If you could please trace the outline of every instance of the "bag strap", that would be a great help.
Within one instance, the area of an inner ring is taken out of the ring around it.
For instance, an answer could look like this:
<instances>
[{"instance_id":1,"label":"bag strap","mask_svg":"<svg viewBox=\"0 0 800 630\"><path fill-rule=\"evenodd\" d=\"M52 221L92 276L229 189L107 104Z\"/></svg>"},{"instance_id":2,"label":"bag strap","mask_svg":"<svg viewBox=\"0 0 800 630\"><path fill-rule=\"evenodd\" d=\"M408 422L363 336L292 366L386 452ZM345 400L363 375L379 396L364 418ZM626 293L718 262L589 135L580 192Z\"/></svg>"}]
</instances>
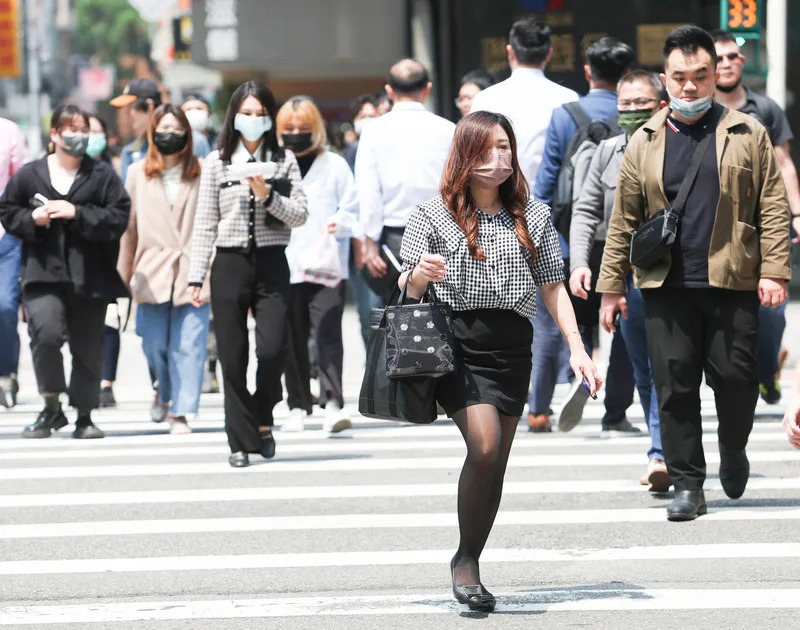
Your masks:
<instances>
[{"instance_id":1,"label":"bag strap","mask_svg":"<svg viewBox=\"0 0 800 630\"><path fill-rule=\"evenodd\" d=\"M680 216L682 213L688 197L689 192L696 178L699 171L700 164L712 140L716 135L713 128L703 139L695 149L687 171L685 175L677 195L674 201L671 205L671 210L675 212Z\"/></svg>"},{"instance_id":2,"label":"bag strap","mask_svg":"<svg viewBox=\"0 0 800 630\"><path fill-rule=\"evenodd\" d=\"M575 102L570 102L563 105L564 108L576 124L579 129L592 123L592 121L578 102L574 101Z\"/></svg>"}]
</instances>

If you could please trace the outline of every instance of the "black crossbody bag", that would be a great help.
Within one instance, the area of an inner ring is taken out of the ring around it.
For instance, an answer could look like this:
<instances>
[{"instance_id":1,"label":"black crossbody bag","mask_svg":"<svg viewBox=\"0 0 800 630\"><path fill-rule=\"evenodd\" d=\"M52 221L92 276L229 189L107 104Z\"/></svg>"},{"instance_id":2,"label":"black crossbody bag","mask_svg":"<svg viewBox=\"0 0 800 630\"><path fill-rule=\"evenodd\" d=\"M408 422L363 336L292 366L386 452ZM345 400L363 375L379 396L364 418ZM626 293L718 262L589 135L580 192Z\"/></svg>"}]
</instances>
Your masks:
<instances>
[{"instance_id":1,"label":"black crossbody bag","mask_svg":"<svg viewBox=\"0 0 800 630\"><path fill-rule=\"evenodd\" d=\"M703 139L696 148L675 200L670 207L660 210L645 221L633 232L631 243L629 260L632 265L641 269L650 269L662 260L670 251L676 239L679 223L691 188L697 176L702 159L715 135L712 129Z\"/></svg>"}]
</instances>

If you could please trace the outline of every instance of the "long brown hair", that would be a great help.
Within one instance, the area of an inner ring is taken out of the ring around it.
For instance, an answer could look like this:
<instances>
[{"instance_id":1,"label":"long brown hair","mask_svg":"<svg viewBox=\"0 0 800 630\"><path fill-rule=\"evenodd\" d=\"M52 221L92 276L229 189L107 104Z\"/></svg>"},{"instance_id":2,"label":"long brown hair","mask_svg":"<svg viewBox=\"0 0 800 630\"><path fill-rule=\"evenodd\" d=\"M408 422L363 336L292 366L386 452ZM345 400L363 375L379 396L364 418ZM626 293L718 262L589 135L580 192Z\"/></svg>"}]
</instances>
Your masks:
<instances>
[{"instance_id":1,"label":"long brown hair","mask_svg":"<svg viewBox=\"0 0 800 630\"><path fill-rule=\"evenodd\" d=\"M198 159L193 154L192 130L184 112L170 103L165 103L156 108L153 113L147 133L148 141L148 147L144 166L145 174L148 179L161 174L164 168L164 162L163 157L156 147L154 141L154 135L159 123L164 116L171 114L176 117L188 136L186 146L178 154L179 164L182 168L182 179L187 180L195 179L200 174L200 167Z\"/></svg>"},{"instance_id":2,"label":"long brown hair","mask_svg":"<svg viewBox=\"0 0 800 630\"><path fill-rule=\"evenodd\" d=\"M468 249L471 256L479 260L485 260L486 256L477 243L478 229L477 209L470 195L470 176L473 169L485 161L486 151L493 139L495 127L499 124L508 136L512 158L512 174L499 187L499 196L506 210L513 217L516 236L520 243L530 254L531 264L536 256L536 248L529 233L525 212L529 196L529 188L518 162L516 140L510 120L501 114L481 111L472 113L461 119L456 127L450 153L445 168L440 191L445 205L466 236Z\"/></svg>"}]
</instances>

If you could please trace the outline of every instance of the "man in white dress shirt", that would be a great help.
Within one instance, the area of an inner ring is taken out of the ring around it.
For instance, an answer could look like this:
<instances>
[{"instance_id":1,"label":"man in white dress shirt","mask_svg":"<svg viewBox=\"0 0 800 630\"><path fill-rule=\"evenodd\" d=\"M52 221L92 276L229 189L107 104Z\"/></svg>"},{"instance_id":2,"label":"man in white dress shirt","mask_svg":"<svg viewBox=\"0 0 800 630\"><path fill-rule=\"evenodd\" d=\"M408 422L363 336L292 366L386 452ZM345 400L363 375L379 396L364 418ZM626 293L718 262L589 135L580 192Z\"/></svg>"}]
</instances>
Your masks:
<instances>
[{"instance_id":1,"label":"man in white dress shirt","mask_svg":"<svg viewBox=\"0 0 800 630\"><path fill-rule=\"evenodd\" d=\"M455 127L453 123L426 110L423 104L427 98L432 86L425 68L415 60L405 59L398 62L391 68L386 90L394 105L391 111L375 119L363 129L355 164L355 174L360 210L360 221L366 235L364 261L374 289L386 299L397 276L388 265L393 263L382 251L381 245L386 244L398 261L403 231L409 217L416 206L438 195L441 179L450 148Z\"/></svg>"},{"instance_id":2,"label":"man in white dress shirt","mask_svg":"<svg viewBox=\"0 0 800 630\"><path fill-rule=\"evenodd\" d=\"M509 78L476 94L472 101L471 112L486 111L500 113L508 117L513 125L518 147L518 159L532 192L538 168L542 160L547 130L553 109L568 102L577 101L579 97L577 93L546 78L544 71L552 55L550 28L533 18L527 18L515 22L510 31L507 49L508 62L512 72Z\"/></svg>"}]
</instances>

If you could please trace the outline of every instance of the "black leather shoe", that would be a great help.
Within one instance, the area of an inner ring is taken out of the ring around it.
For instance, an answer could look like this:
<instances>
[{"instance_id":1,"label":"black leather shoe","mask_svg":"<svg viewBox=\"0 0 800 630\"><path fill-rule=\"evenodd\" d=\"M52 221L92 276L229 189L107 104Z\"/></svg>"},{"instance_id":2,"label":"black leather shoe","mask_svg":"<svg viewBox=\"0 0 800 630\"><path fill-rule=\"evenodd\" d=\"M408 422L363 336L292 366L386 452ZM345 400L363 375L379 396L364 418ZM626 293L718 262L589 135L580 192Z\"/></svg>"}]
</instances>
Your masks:
<instances>
[{"instance_id":1,"label":"black leather shoe","mask_svg":"<svg viewBox=\"0 0 800 630\"><path fill-rule=\"evenodd\" d=\"M667 508L667 518L671 521L689 521L707 513L707 507L703 490L699 489L697 490L684 490L676 491L674 500Z\"/></svg>"},{"instance_id":2,"label":"black leather shoe","mask_svg":"<svg viewBox=\"0 0 800 630\"><path fill-rule=\"evenodd\" d=\"M247 453L241 452L237 452L229 455L229 462L230 466L236 468L245 467L249 466L249 458Z\"/></svg>"},{"instance_id":3,"label":"black leather shoe","mask_svg":"<svg viewBox=\"0 0 800 630\"><path fill-rule=\"evenodd\" d=\"M50 437L53 431L57 431L68 424L66 417L62 411L55 412L45 408L40 413L34 423L25 427L21 435L22 438L40 439Z\"/></svg>"},{"instance_id":4,"label":"black leather shoe","mask_svg":"<svg viewBox=\"0 0 800 630\"><path fill-rule=\"evenodd\" d=\"M261 445L260 453L265 459L269 459L275 457L276 445L271 429L260 433Z\"/></svg>"},{"instance_id":5,"label":"black leather shoe","mask_svg":"<svg viewBox=\"0 0 800 630\"><path fill-rule=\"evenodd\" d=\"M82 421L80 420L76 422L76 427L72 435L73 438L78 439L95 439L104 438L105 434L102 430L95 426L93 422L89 421Z\"/></svg>"},{"instance_id":6,"label":"black leather shoe","mask_svg":"<svg viewBox=\"0 0 800 630\"><path fill-rule=\"evenodd\" d=\"M745 450L728 450L720 443L720 461L719 476L722 487L726 495L732 499L738 499L743 495L749 478L750 466Z\"/></svg>"},{"instance_id":7,"label":"black leather shoe","mask_svg":"<svg viewBox=\"0 0 800 630\"><path fill-rule=\"evenodd\" d=\"M455 585L455 567L457 556L454 556L451 562L451 573L453 584L453 594L459 603L467 605L471 611L482 612L493 612L496 605L496 598L480 583L476 585Z\"/></svg>"}]
</instances>

